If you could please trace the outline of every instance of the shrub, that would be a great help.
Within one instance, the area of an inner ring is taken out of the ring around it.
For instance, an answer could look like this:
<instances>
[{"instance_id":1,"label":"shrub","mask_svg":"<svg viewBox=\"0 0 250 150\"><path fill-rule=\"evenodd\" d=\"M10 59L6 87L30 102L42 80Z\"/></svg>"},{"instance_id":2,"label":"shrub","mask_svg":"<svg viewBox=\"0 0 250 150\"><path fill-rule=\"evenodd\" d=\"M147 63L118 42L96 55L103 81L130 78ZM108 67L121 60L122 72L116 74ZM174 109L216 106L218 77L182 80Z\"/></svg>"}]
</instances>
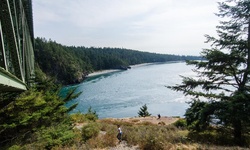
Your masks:
<instances>
[{"instance_id":1,"label":"shrub","mask_svg":"<svg viewBox=\"0 0 250 150\"><path fill-rule=\"evenodd\" d=\"M158 126L149 126L141 129L143 129L143 132L140 133L143 135L140 135L144 137L140 139L139 145L141 149L159 150L163 150L166 142L167 144L168 140L166 137L168 136L167 129L166 127Z\"/></svg>"},{"instance_id":2,"label":"shrub","mask_svg":"<svg viewBox=\"0 0 250 150\"><path fill-rule=\"evenodd\" d=\"M164 126L152 125L143 125L139 124L141 125L127 126L123 126L123 140L126 140L129 145L139 145L140 149L148 149L152 150L157 149L170 149L167 147L172 147L173 145L181 142L184 143L188 142L186 137L187 133L184 134L183 129L181 132L173 125Z\"/></svg>"},{"instance_id":3,"label":"shrub","mask_svg":"<svg viewBox=\"0 0 250 150\"><path fill-rule=\"evenodd\" d=\"M164 150L164 144L162 140L157 137L153 135L149 135L146 139L146 141L142 144L140 144L140 148L142 149L155 150Z\"/></svg>"},{"instance_id":4,"label":"shrub","mask_svg":"<svg viewBox=\"0 0 250 150\"><path fill-rule=\"evenodd\" d=\"M127 141L129 143L127 144L134 145L138 144L138 143L141 139L142 138L144 137L142 135L141 137L143 130L141 130L139 126L123 126L123 132L122 139Z\"/></svg>"},{"instance_id":5,"label":"shrub","mask_svg":"<svg viewBox=\"0 0 250 150\"><path fill-rule=\"evenodd\" d=\"M19 150L21 147L18 145L14 145L9 148L7 149L10 150Z\"/></svg>"},{"instance_id":6,"label":"shrub","mask_svg":"<svg viewBox=\"0 0 250 150\"><path fill-rule=\"evenodd\" d=\"M86 121L85 115L79 112L78 113L72 114L70 116L73 122L76 123L84 123L82 122Z\"/></svg>"},{"instance_id":7,"label":"shrub","mask_svg":"<svg viewBox=\"0 0 250 150\"><path fill-rule=\"evenodd\" d=\"M95 110L94 112L91 107L89 107L88 112L85 114L80 113L80 112L73 114L70 115L72 120L73 120L74 123L82 123L86 121L96 121L98 118L98 116Z\"/></svg>"},{"instance_id":8,"label":"shrub","mask_svg":"<svg viewBox=\"0 0 250 150\"><path fill-rule=\"evenodd\" d=\"M44 147L42 148L50 149L54 147L54 146L65 145L66 145L72 142L75 136L74 132L71 129L68 125L64 124L60 124L56 126L52 126L41 130L36 133L37 138L36 145L39 145L39 147Z\"/></svg>"},{"instance_id":9,"label":"shrub","mask_svg":"<svg viewBox=\"0 0 250 150\"><path fill-rule=\"evenodd\" d=\"M96 121L98 118L98 116L95 110L94 112L92 109L92 107L89 107L88 111L85 115L86 118L91 121Z\"/></svg>"},{"instance_id":10,"label":"shrub","mask_svg":"<svg viewBox=\"0 0 250 150\"><path fill-rule=\"evenodd\" d=\"M91 138L97 136L99 132L100 131L99 126L98 124L93 122L94 123L90 123L84 126L83 125L82 132L82 137L84 141L86 141Z\"/></svg>"},{"instance_id":11,"label":"shrub","mask_svg":"<svg viewBox=\"0 0 250 150\"><path fill-rule=\"evenodd\" d=\"M180 119L178 120L174 123L172 124L178 128L186 128L187 127L187 123L185 119Z\"/></svg>"},{"instance_id":12,"label":"shrub","mask_svg":"<svg viewBox=\"0 0 250 150\"><path fill-rule=\"evenodd\" d=\"M96 115L92 114L85 114L85 118L90 121L96 121L97 119Z\"/></svg>"},{"instance_id":13,"label":"shrub","mask_svg":"<svg viewBox=\"0 0 250 150\"><path fill-rule=\"evenodd\" d=\"M105 131L101 131L98 136L92 138L87 141L87 145L88 145L92 148L104 148L111 147L115 146L117 142L116 133L114 129L117 129L115 128L112 130L108 129L108 131L104 132ZM110 128L109 126L108 128Z\"/></svg>"}]
</instances>

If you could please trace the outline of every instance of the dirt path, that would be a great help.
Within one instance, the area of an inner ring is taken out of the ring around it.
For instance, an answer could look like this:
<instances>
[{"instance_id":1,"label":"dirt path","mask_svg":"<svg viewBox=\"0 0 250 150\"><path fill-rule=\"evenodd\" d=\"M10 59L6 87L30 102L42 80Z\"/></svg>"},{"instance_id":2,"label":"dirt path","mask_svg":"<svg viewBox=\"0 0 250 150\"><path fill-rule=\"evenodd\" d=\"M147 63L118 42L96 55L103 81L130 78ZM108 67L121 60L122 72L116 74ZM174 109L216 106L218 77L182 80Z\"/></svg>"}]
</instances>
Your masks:
<instances>
[{"instance_id":1,"label":"dirt path","mask_svg":"<svg viewBox=\"0 0 250 150\"><path fill-rule=\"evenodd\" d=\"M114 147L109 148L109 150L139 150L139 147L137 146L128 146L126 142L127 141L122 141L121 143Z\"/></svg>"}]
</instances>

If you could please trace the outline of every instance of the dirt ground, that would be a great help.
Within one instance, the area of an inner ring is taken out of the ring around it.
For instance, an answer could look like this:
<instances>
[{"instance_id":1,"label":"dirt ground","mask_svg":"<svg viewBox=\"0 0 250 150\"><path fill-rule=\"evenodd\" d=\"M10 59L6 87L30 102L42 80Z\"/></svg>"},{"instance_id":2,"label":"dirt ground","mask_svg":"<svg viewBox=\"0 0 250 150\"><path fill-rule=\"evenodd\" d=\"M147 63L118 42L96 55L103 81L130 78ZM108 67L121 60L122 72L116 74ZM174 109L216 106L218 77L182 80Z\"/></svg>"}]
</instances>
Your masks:
<instances>
[{"instance_id":1,"label":"dirt ground","mask_svg":"<svg viewBox=\"0 0 250 150\"><path fill-rule=\"evenodd\" d=\"M108 120L115 121L119 121L126 122L134 124L149 123L161 125L168 125L173 123L177 121L178 119L179 121L179 118L173 117L161 116L163 117L159 118L155 116L150 116L148 117L138 117L122 118L110 118L100 119L99 121L107 119ZM86 123L76 123L75 126L75 128L81 129Z\"/></svg>"},{"instance_id":2,"label":"dirt ground","mask_svg":"<svg viewBox=\"0 0 250 150\"><path fill-rule=\"evenodd\" d=\"M173 123L177 121L178 119L179 121L179 118L171 117L163 116L160 118L159 118L155 116L149 116L147 117L139 117L123 118L106 118L106 119L121 121L137 124L139 124L145 122L149 122L153 124L166 125L172 124Z\"/></svg>"}]
</instances>

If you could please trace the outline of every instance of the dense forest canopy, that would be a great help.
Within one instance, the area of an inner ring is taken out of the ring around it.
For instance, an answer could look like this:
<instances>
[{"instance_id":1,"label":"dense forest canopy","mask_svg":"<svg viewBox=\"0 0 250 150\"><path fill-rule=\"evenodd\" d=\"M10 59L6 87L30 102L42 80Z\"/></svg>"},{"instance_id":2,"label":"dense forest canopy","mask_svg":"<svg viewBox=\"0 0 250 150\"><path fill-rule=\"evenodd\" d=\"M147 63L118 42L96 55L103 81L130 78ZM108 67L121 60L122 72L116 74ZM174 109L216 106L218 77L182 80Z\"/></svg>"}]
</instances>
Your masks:
<instances>
[{"instance_id":1,"label":"dense forest canopy","mask_svg":"<svg viewBox=\"0 0 250 150\"><path fill-rule=\"evenodd\" d=\"M44 38L35 38L35 59L38 65L44 73L45 72L48 76L56 79L59 83L68 84L77 83L81 81L89 73L97 70L112 69L116 69L122 66L126 67L130 65L158 62L174 61L195 60L202 58L198 56L185 56L165 54L159 54L139 51L121 48L114 48L106 47L102 48L90 47L78 46L80 47L70 46L64 46L55 42L56 41L47 40Z\"/></svg>"}]
</instances>

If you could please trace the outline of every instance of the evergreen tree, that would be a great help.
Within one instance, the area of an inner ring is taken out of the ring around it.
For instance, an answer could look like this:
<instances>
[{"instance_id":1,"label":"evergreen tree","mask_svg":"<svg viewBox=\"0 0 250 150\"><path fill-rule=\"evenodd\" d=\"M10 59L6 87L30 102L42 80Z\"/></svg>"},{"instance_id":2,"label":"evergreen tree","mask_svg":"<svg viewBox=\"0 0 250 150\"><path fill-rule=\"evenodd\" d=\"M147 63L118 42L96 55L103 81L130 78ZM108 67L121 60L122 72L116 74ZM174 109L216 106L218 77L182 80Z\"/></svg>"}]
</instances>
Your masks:
<instances>
[{"instance_id":1,"label":"evergreen tree","mask_svg":"<svg viewBox=\"0 0 250 150\"><path fill-rule=\"evenodd\" d=\"M188 109L185 115L188 123L190 125L196 124L193 129L198 130L204 129L215 119L219 120L221 126L232 128L235 140L239 145L243 141L242 137L243 133L249 133L250 113L250 86L249 82L250 72L250 0L227 0L224 2L219 3L219 12L217 16L223 19L217 27L218 38L207 35L207 42L212 42L211 49L206 49L202 51L202 55L208 61L197 62L199 61L189 61L188 64L195 65L197 76L195 78L187 77L183 77L183 81L181 85L172 86L168 88L178 91L182 91L184 94L193 96L193 102L191 102L191 108ZM205 99L208 101L201 101Z\"/></svg>"},{"instance_id":2,"label":"evergreen tree","mask_svg":"<svg viewBox=\"0 0 250 150\"><path fill-rule=\"evenodd\" d=\"M139 117L145 117L150 116L152 115L148 112L147 107L147 106L145 103L140 109L138 113Z\"/></svg>"},{"instance_id":3,"label":"evergreen tree","mask_svg":"<svg viewBox=\"0 0 250 150\"><path fill-rule=\"evenodd\" d=\"M21 142L23 144L30 141L31 138L32 142L39 141L50 143L48 147L62 143L66 143L74 137L71 120L68 114L68 112L75 108L78 104L73 104L68 109L65 105L65 103L79 96L82 93L75 93L76 88L72 89L66 94L64 98L59 97L59 90L60 86L52 82L52 80L48 81L42 71L36 68L36 87L20 93L14 92L0 92L0 144L2 149L6 149L5 146L7 147L12 144ZM41 134L41 136L36 136L37 134Z\"/></svg>"}]
</instances>

